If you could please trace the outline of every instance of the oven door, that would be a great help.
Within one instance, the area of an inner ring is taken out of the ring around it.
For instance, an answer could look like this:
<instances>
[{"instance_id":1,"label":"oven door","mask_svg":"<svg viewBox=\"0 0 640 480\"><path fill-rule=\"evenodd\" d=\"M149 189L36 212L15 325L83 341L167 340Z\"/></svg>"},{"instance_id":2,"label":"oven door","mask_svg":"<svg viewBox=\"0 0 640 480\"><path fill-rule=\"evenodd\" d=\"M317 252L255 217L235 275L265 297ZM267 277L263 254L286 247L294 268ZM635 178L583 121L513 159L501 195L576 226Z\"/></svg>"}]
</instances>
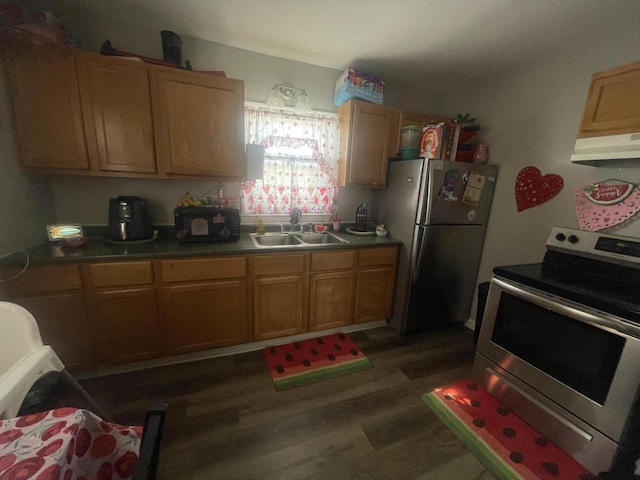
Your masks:
<instances>
[{"instance_id":1,"label":"oven door","mask_svg":"<svg viewBox=\"0 0 640 480\"><path fill-rule=\"evenodd\" d=\"M615 441L619 441L626 420L634 401L640 381L637 369L640 364L640 329L616 317L509 280L493 276L479 339L477 352L544 396Z\"/></svg>"}]
</instances>

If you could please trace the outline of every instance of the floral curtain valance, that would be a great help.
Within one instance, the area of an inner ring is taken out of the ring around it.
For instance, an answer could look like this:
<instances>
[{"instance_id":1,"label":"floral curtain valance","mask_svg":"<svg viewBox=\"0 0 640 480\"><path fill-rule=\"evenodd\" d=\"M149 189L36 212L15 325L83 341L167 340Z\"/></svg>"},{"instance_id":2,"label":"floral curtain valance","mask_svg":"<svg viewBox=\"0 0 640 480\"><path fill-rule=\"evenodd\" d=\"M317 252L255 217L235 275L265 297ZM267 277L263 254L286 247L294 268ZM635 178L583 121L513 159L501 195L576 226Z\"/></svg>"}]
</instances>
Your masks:
<instances>
[{"instance_id":1,"label":"floral curtain valance","mask_svg":"<svg viewBox=\"0 0 640 480\"><path fill-rule=\"evenodd\" d=\"M338 118L336 114L300 113L258 105L246 104L245 110L246 139L248 143L261 144L265 146L264 176L262 181L251 181L243 182L241 190L241 202L243 213L264 214L288 214L294 206L300 208L305 213L330 213L335 201L337 190L337 156L339 139Z\"/></svg>"},{"instance_id":2,"label":"floral curtain valance","mask_svg":"<svg viewBox=\"0 0 640 480\"><path fill-rule=\"evenodd\" d=\"M267 138L267 142L286 142L286 139L310 140L314 142L315 159L327 165L326 169L333 179L337 180L339 138L338 115L333 113L307 113L295 112L284 109L275 109L257 104L246 103L245 108L245 127L246 143L262 144L266 147L272 146L264 143Z\"/></svg>"}]
</instances>

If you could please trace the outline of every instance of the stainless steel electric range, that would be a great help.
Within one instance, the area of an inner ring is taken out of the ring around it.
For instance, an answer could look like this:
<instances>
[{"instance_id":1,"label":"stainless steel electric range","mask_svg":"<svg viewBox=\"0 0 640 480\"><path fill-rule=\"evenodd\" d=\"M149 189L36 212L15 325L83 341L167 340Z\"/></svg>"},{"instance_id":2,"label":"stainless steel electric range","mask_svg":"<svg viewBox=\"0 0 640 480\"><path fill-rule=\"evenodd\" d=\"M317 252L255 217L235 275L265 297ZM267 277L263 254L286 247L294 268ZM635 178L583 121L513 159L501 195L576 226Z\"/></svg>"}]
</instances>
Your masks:
<instances>
[{"instance_id":1,"label":"stainless steel electric range","mask_svg":"<svg viewBox=\"0 0 640 480\"><path fill-rule=\"evenodd\" d=\"M634 462L640 455L636 450L638 395L640 384L640 239L555 227L548 238L546 254L542 263L495 268L484 313L473 372L474 378L512 410L594 473L624 469L633 477Z\"/></svg>"}]
</instances>

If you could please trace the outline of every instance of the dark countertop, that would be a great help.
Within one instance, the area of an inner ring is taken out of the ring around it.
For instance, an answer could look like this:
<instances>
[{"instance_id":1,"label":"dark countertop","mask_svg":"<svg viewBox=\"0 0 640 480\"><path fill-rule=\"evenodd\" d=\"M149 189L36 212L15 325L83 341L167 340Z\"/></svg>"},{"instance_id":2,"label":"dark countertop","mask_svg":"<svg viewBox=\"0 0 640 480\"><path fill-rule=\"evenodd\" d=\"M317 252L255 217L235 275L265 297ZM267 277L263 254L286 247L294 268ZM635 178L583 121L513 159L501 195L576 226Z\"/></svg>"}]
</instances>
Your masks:
<instances>
[{"instance_id":1,"label":"dark countertop","mask_svg":"<svg viewBox=\"0 0 640 480\"><path fill-rule=\"evenodd\" d=\"M54 242L47 242L28 249L29 259L30 264L40 264L64 262L104 261L182 257L270 253L279 253L297 251L315 251L392 246L398 246L403 245L400 241L390 237L364 236L358 236L345 233L337 234L350 243L316 246L306 246L267 248L256 248L248 233L242 233L239 241L234 242L208 243L178 243L177 239L169 237L161 237L157 240L152 242L125 246L111 243L100 237L90 237L88 243L83 247L75 249L68 248L64 249Z\"/></svg>"}]
</instances>

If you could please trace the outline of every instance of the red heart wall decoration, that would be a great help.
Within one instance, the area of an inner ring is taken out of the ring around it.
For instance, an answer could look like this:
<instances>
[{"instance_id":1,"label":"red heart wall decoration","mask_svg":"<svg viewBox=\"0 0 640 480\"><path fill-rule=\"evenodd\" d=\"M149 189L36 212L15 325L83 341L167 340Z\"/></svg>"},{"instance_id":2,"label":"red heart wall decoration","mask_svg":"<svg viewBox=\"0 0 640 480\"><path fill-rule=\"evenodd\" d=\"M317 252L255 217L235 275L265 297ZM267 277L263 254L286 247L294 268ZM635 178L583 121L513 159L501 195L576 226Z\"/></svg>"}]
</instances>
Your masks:
<instances>
[{"instance_id":1,"label":"red heart wall decoration","mask_svg":"<svg viewBox=\"0 0 640 480\"><path fill-rule=\"evenodd\" d=\"M518 213L522 211L541 204L549 200L558 194L562 190L564 183L561 176L554 174L549 174L542 176L540 170L535 167L526 167L520 171L516 179L515 192Z\"/></svg>"}]
</instances>

